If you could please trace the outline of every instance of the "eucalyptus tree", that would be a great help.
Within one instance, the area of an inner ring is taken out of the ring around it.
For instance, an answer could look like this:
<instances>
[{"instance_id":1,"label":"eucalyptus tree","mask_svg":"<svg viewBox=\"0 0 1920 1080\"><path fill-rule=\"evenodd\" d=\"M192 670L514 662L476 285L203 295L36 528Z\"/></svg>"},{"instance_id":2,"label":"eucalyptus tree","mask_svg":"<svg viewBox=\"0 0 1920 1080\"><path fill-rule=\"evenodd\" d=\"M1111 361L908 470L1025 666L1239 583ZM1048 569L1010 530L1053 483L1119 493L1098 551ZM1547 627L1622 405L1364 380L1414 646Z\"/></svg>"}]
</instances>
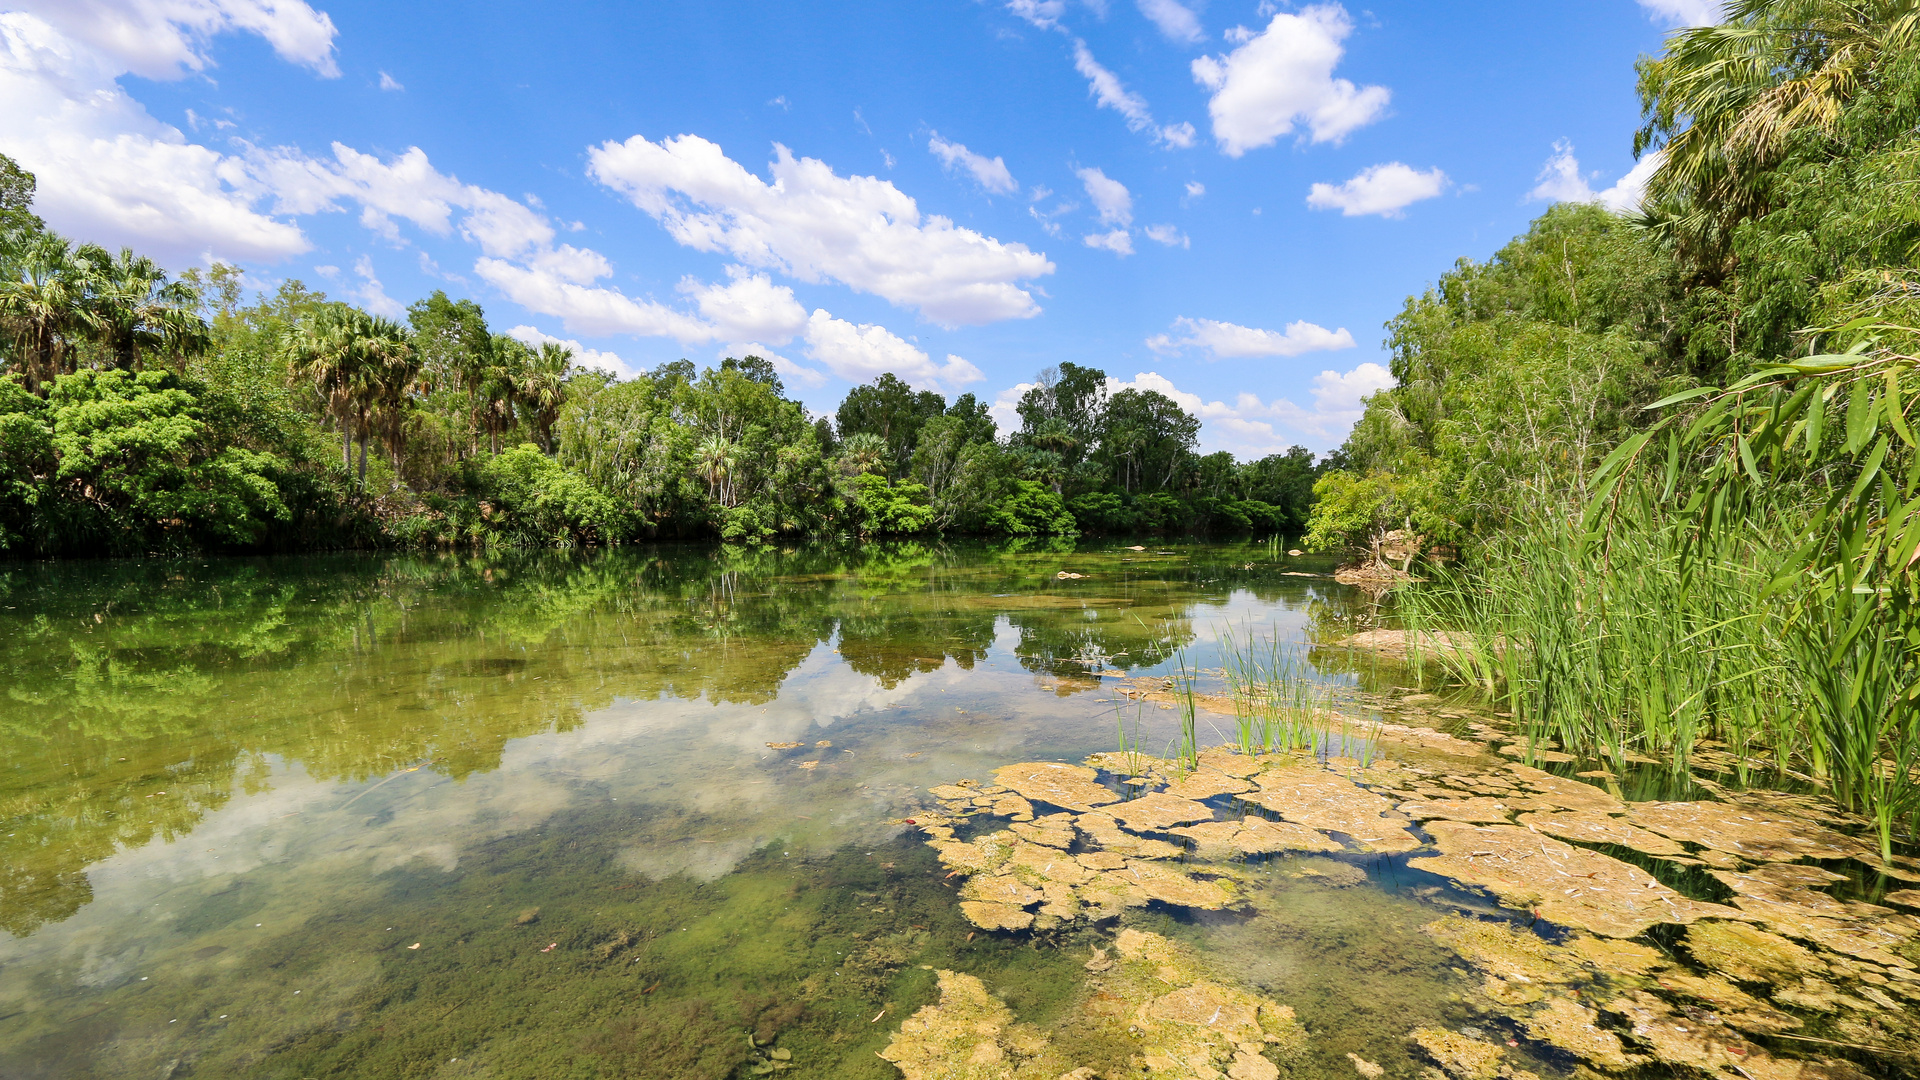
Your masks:
<instances>
[{"instance_id":1,"label":"eucalyptus tree","mask_svg":"<svg viewBox=\"0 0 1920 1080\"><path fill-rule=\"evenodd\" d=\"M911 458L921 430L929 419L945 414L947 403L941 395L932 391L917 391L893 373L883 373L871 383L853 388L838 407L836 418L839 435L844 438L861 433L870 433L885 444L887 472L896 475L904 471Z\"/></svg>"}]
</instances>

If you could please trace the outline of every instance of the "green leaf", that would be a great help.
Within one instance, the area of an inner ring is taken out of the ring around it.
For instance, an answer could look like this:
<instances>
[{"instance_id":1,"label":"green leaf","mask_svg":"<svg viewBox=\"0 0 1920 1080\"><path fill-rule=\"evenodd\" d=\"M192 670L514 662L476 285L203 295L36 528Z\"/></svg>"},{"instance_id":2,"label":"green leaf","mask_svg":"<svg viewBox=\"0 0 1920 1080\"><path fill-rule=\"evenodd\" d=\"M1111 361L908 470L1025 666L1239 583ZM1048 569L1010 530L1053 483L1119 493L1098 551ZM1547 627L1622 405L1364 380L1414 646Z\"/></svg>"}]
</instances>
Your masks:
<instances>
[{"instance_id":1,"label":"green leaf","mask_svg":"<svg viewBox=\"0 0 1920 1080\"><path fill-rule=\"evenodd\" d=\"M1853 383L1846 415L1846 452L1851 455L1858 452L1867 442L1871 435L1870 424L1871 384L1866 380L1860 380Z\"/></svg>"},{"instance_id":2,"label":"green leaf","mask_svg":"<svg viewBox=\"0 0 1920 1080\"><path fill-rule=\"evenodd\" d=\"M1703 386L1668 396L1644 407L1642 411L1652 411L1682 402L1692 400L1718 392L1718 388L1709 386Z\"/></svg>"},{"instance_id":3,"label":"green leaf","mask_svg":"<svg viewBox=\"0 0 1920 1080\"><path fill-rule=\"evenodd\" d=\"M1883 434L1878 439L1851 491L1847 501L1851 503L1857 503L1863 493L1878 475L1880 467L1889 449L1889 438Z\"/></svg>"},{"instance_id":4,"label":"green leaf","mask_svg":"<svg viewBox=\"0 0 1920 1080\"><path fill-rule=\"evenodd\" d=\"M1887 391L1884 397L1884 407L1889 423L1910 448L1916 446L1915 437L1904 415L1905 402L1901 393L1898 368L1888 368L1885 373Z\"/></svg>"},{"instance_id":5,"label":"green leaf","mask_svg":"<svg viewBox=\"0 0 1920 1080\"><path fill-rule=\"evenodd\" d=\"M1742 435L1736 437L1736 444L1741 463L1747 473L1757 486L1765 483L1757 467L1747 438Z\"/></svg>"}]
</instances>

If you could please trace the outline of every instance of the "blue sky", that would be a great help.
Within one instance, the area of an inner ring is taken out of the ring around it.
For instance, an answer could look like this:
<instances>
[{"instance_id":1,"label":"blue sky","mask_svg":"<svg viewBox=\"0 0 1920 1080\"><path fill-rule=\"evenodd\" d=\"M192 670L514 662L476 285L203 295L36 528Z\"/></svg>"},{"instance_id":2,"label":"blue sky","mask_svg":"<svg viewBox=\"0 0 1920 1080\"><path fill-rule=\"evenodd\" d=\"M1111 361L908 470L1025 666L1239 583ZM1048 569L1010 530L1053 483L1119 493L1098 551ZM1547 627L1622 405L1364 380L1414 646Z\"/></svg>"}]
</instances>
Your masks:
<instances>
[{"instance_id":1,"label":"blue sky","mask_svg":"<svg viewBox=\"0 0 1920 1080\"><path fill-rule=\"evenodd\" d=\"M1175 396L1204 419L1202 447L1257 456L1298 442L1319 451L1339 444L1366 394L1386 383L1383 322L1459 257L1484 258L1557 198L1632 202L1633 62L1673 27L1708 19L1711 0L1590 0L1569 4L1281 4L1242 0L934 0L918 3L394 3L275 0L0 0L0 149L40 175L42 216L76 239L131 245L178 269L224 258L264 287L291 276L390 316L435 287L480 301L497 330L575 342L585 360L626 374L682 356L704 363L750 350L776 357L795 396L824 412L852 385L891 369L921 386L1007 403L1043 366L1069 360Z\"/></svg>"}]
</instances>

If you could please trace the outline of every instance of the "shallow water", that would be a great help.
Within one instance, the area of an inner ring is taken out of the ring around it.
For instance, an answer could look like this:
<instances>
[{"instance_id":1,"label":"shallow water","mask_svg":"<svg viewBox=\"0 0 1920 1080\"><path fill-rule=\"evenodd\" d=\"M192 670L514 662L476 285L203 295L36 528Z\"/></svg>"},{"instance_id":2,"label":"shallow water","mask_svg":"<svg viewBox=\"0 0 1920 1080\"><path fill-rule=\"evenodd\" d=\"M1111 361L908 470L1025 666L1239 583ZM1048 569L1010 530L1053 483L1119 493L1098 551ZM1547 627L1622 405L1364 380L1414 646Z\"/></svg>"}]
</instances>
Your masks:
<instances>
[{"instance_id":1,"label":"shallow water","mask_svg":"<svg viewBox=\"0 0 1920 1080\"><path fill-rule=\"evenodd\" d=\"M730 1076L761 1060L747 1034L790 1051L797 1074L896 1076L873 1052L932 993L934 967L979 974L1023 1019L1042 1024L1081 984L1082 942L969 933L934 857L898 824L936 785L1019 760L1079 758L1116 747L1116 709L1150 752L1174 737L1172 710L1123 706L1110 677L1222 668L1224 638L1275 637L1304 647L1344 636L1373 615L1366 597L1264 547L978 547L907 544L777 551L672 546L582 556L350 557L61 564L0 569L0 867L0 1076ZM1300 1010L1328 1075L1351 1075L1345 1052L1411 1068L1403 1036L1414 1022L1463 1022L1449 990L1462 977L1418 927L1438 910L1410 890L1433 885L1379 863L1365 884L1274 871L1255 892L1258 917L1141 916ZM1317 677L1358 691L1384 690L1406 674L1318 648Z\"/></svg>"}]
</instances>

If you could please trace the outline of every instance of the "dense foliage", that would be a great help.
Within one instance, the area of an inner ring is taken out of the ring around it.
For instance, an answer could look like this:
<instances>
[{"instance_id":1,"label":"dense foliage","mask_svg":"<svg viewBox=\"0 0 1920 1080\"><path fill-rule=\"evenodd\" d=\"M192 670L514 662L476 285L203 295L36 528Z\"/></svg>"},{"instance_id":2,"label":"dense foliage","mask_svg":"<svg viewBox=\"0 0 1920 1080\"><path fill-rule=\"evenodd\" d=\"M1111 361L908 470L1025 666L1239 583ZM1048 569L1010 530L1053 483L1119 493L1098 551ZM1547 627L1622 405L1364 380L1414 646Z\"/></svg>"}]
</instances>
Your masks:
<instances>
[{"instance_id":1,"label":"dense foliage","mask_svg":"<svg viewBox=\"0 0 1920 1080\"><path fill-rule=\"evenodd\" d=\"M408 307L404 324L334 301L294 280L249 298L239 269L219 264L174 278L134 252L71 245L31 214L35 178L0 156L0 555L292 549L331 546L606 546L651 538L708 537L758 544L778 537L971 533L1023 536L1148 531L1297 536L1303 531L1317 471L1304 448L1242 465L1228 454L1196 455L1197 420L1165 395L1128 389L1110 394L1104 372L1068 364L1045 372L1020 406L1021 429L1002 436L983 401L915 389L891 373L850 391L833 416L814 416L788 395L771 361L751 355L702 370L682 359L624 381L574 366L570 350L493 333L479 304L438 292Z\"/></svg>"},{"instance_id":2,"label":"dense foliage","mask_svg":"<svg viewBox=\"0 0 1920 1080\"><path fill-rule=\"evenodd\" d=\"M1641 211L1623 218L1594 207L1556 207L1486 264L1462 263L1391 323L1396 386L1375 397L1320 485L1311 538L1359 546L1401 527L1458 550L1465 572L1435 566L1404 607L1412 617L1469 633L1441 659L1506 700L1538 737L1621 760L1648 753L1684 766L1707 739L1731 749L1712 764L1743 775L1762 765L1814 781L1879 825L1883 850L1920 820L1920 445L1914 436L1920 290L1913 268L1920 233L1920 10L1908 1L1736 0L1717 25L1678 32L1638 69L1646 120L1636 148L1659 155Z\"/></svg>"}]
</instances>

